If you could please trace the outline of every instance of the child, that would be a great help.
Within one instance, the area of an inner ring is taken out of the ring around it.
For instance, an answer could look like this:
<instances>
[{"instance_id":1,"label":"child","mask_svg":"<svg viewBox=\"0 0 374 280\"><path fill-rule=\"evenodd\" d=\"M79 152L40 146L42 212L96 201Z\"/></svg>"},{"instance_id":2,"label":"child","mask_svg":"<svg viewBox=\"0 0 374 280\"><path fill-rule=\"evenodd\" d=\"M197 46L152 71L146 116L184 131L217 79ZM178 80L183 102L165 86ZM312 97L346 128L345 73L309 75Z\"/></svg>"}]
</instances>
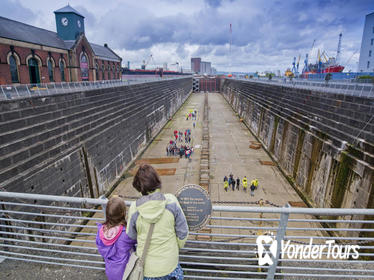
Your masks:
<instances>
[{"instance_id":1,"label":"child","mask_svg":"<svg viewBox=\"0 0 374 280\"><path fill-rule=\"evenodd\" d=\"M105 270L108 280L122 280L125 268L129 259L131 253L135 248L136 240L132 239L127 235L125 225L126 227L126 207L124 201L119 197L114 197L108 201L106 209L106 220L104 224L98 223L98 232L96 238L96 243L99 252L105 260Z\"/></svg>"}]
</instances>

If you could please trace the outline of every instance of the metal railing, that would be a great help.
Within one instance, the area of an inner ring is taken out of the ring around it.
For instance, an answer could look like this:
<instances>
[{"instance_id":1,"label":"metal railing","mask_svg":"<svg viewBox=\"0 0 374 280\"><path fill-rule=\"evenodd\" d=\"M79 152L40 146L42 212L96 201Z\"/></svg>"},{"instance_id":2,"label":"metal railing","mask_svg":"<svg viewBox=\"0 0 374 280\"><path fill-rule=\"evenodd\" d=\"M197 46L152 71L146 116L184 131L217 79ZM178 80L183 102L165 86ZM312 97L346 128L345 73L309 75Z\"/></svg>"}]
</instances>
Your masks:
<instances>
[{"instance_id":1,"label":"metal railing","mask_svg":"<svg viewBox=\"0 0 374 280\"><path fill-rule=\"evenodd\" d=\"M145 76L131 79L113 80L92 81L70 82L51 83L29 84L5 85L0 85L0 100L8 100L28 97L37 96L45 96L64 93L69 93L104 88L116 87L136 84L168 80L175 79L180 79L193 76L187 76L169 77L165 76L161 78L152 76L150 77Z\"/></svg>"},{"instance_id":2,"label":"metal railing","mask_svg":"<svg viewBox=\"0 0 374 280\"><path fill-rule=\"evenodd\" d=\"M281 207L263 207L261 202L254 207L225 205L214 205L210 224L206 226L210 231L191 232L185 247L180 250L180 262L184 270L186 279L342 279L374 279L374 209L333 209L311 208L293 208L288 205ZM20 193L0 192L0 258L11 261L22 261L52 265L66 266L97 270L104 270L104 263L96 248L95 239L97 227L95 222L102 222L104 218L104 211L107 199L103 198L95 199ZM301 258L292 254L291 248L304 252L309 245L314 248L325 248L319 251L316 258ZM343 249L349 246L357 246L358 258L353 255L343 255ZM262 244L266 254L259 255L259 246L257 242L265 236L272 239ZM258 264L267 253L270 257L271 262ZM337 252L341 252L340 257L335 259ZM332 245L329 252L326 244ZM275 244L275 250L270 244Z\"/></svg>"},{"instance_id":3,"label":"metal railing","mask_svg":"<svg viewBox=\"0 0 374 280\"><path fill-rule=\"evenodd\" d=\"M374 84L354 83L355 82L331 81L331 80L327 82L323 81L314 81L302 79L298 79L274 78L270 80L263 78L253 78L249 79L243 78L235 78L237 77L229 79L241 80L250 82L267 84L271 84L289 87L319 91L333 93L356 96L374 98Z\"/></svg>"}]
</instances>

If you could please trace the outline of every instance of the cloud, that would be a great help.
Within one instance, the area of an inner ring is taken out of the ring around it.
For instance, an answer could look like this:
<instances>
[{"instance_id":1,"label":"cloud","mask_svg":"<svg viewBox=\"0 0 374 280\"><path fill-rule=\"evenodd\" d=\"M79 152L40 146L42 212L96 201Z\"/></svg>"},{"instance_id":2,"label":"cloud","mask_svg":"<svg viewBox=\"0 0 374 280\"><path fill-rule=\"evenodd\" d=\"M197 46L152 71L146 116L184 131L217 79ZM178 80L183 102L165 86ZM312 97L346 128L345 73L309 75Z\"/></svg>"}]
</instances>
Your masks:
<instances>
[{"instance_id":1,"label":"cloud","mask_svg":"<svg viewBox=\"0 0 374 280\"><path fill-rule=\"evenodd\" d=\"M318 0L314 1L298 0L289 1L271 0L267 1L255 0L250 1L244 0L186 0L104 1L94 0L89 2L82 0L75 0L70 4L85 16L86 35L90 41L100 44L107 43L122 56L125 62L129 60L134 67L138 66L152 53L156 61L174 63L178 61L188 69L191 56L201 56L203 60L211 61L213 65L222 70L243 71L284 70L292 64L293 57L301 55L302 62L306 53L310 53L311 61L315 60L318 49L325 50L331 56L335 56L339 33L343 32L342 49L342 62L349 62L346 68L357 69L358 54L353 55L360 47L365 14L373 12L372 0L329 0ZM60 8L60 2L44 0L3 0L0 15L31 23L51 29L55 27L53 10ZM230 56L229 49L230 35L229 30L230 22L232 26L232 50ZM311 49L314 38L316 43L312 51Z\"/></svg>"},{"instance_id":2,"label":"cloud","mask_svg":"<svg viewBox=\"0 0 374 280\"><path fill-rule=\"evenodd\" d=\"M1 0L1 5L0 16L2 16L26 23L32 23L34 18L36 17L36 14L30 9L26 8L17 0Z\"/></svg>"}]
</instances>

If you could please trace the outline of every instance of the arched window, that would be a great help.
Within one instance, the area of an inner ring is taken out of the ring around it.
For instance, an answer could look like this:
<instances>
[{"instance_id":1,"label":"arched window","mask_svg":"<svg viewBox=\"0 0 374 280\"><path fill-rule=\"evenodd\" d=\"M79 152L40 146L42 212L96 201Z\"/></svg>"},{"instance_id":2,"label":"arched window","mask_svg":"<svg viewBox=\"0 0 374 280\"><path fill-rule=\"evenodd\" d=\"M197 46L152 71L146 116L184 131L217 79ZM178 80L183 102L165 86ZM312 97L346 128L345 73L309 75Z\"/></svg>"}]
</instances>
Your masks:
<instances>
[{"instance_id":1,"label":"arched window","mask_svg":"<svg viewBox=\"0 0 374 280\"><path fill-rule=\"evenodd\" d=\"M81 76L82 80L88 80L89 78L89 68L87 55L85 53L81 53L80 60Z\"/></svg>"},{"instance_id":2,"label":"arched window","mask_svg":"<svg viewBox=\"0 0 374 280\"><path fill-rule=\"evenodd\" d=\"M52 82L54 81L54 64L52 58L48 58L47 62L47 66L48 70L49 81Z\"/></svg>"},{"instance_id":3,"label":"arched window","mask_svg":"<svg viewBox=\"0 0 374 280\"><path fill-rule=\"evenodd\" d=\"M65 82L65 74L64 70L65 68L64 61L61 59L59 62L59 66L61 77L61 81L64 82Z\"/></svg>"},{"instance_id":4,"label":"arched window","mask_svg":"<svg viewBox=\"0 0 374 280\"><path fill-rule=\"evenodd\" d=\"M105 80L105 69L104 62L102 62L102 80Z\"/></svg>"},{"instance_id":5,"label":"arched window","mask_svg":"<svg viewBox=\"0 0 374 280\"><path fill-rule=\"evenodd\" d=\"M19 81L18 68L16 59L14 55L12 54L9 58L10 70L12 83L18 83Z\"/></svg>"},{"instance_id":6,"label":"arched window","mask_svg":"<svg viewBox=\"0 0 374 280\"><path fill-rule=\"evenodd\" d=\"M31 58L27 60L29 69L30 81L31 84L36 84L40 83L39 66L38 59L37 61L36 57L31 57Z\"/></svg>"}]
</instances>

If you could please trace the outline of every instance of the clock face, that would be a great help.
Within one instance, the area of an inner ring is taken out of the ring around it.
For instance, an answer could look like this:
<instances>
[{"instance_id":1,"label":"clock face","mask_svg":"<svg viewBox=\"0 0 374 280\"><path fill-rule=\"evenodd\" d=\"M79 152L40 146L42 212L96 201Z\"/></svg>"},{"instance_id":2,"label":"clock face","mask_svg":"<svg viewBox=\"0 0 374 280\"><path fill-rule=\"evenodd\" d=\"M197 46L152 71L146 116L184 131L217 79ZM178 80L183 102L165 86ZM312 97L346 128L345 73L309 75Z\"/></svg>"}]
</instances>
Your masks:
<instances>
[{"instance_id":1,"label":"clock face","mask_svg":"<svg viewBox=\"0 0 374 280\"><path fill-rule=\"evenodd\" d=\"M63 26L67 26L68 24L68 19L65 17L64 16L61 20L61 22Z\"/></svg>"},{"instance_id":2,"label":"clock face","mask_svg":"<svg viewBox=\"0 0 374 280\"><path fill-rule=\"evenodd\" d=\"M81 21L79 20L77 20L77 25L80 29L81 27Z\"/></svg>"}]
</instances>

